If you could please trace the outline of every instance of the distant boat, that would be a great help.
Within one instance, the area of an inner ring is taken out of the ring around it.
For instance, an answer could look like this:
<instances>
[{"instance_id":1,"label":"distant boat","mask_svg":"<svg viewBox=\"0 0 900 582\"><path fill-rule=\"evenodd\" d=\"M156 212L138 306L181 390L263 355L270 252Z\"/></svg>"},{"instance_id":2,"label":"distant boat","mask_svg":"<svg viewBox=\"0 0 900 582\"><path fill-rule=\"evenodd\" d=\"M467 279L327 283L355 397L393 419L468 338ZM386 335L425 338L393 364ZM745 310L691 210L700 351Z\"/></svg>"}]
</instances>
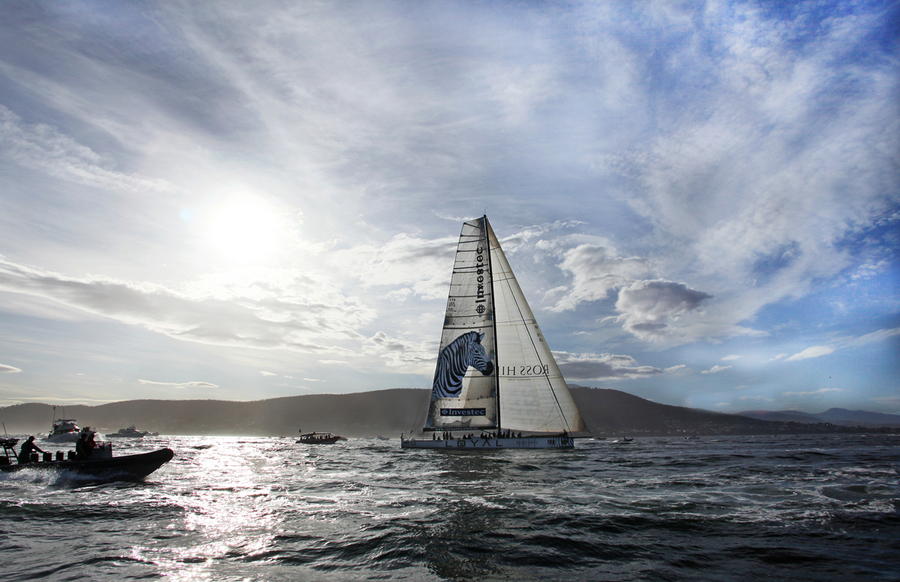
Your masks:
<instances>
[{"instance_id":1,"label":"distant boat","mask_svg":"<svg viewBox=\"0 0 900 582\"><path fill-rule=\"evenodd\" d=\"M16 472L24 469L66 471L104 481L138 481L152 473L174 457L174 452L167 448L147 453L117 457L112 457L112 448L109 444L94 451L97 457L85 460L74 460L74 450L65 455L63 451L57 451L55 460L52 453L46 452L41 456L33 452L33 463L12 463L16 456L14 448L19 439L3 437L0 441L5 454L0 457L0 473Z\"/></svg>"},{"instance_id":2,"label":"distant boat","mask_svg":"<svg viewBox=\"0 0 900 582\"><path fill-rule=\"evenodd\" d=\"M115 433L105 434L106 438L142 438L145 436L158 436L159 433L152 433L148 431L138 431L135 427L135 425L131 425L130 427L121 429Z\"/></svg>"},{"instance_id":3,"label":"distant boat","mask_svg":"<svg viewBox=\"0 0 900 582\"><path fill-rule=\"evenodd\" d=\"M631 443L634 439L634 437L623 437L612 442L615 443L620 444L624 444Z\"/></svg>"},{"instance_id":4,"label":"distant boat","mask_svg":"<svg viewBox=\"0 0 900 582\"><path fill-rule=\"evenodd\" d=\"M48 435L44 440L49 442L58 443L73 443L78 441L81 430L74 419L55 419L52 424L52 428Z\"/></svg>"},{"instance_id":5,"label":"distant boat","mask_svg":"<svg viewBox=\"0 0 900 582\"><path fill-rule=\"evenodd\" d=\"M401 438L401 448L480 449L574 449L574 433L585 432L585 425L563 377L487 218L483 217L463 224L455 259L432 392L424 431L435 433L429 439Z\"/></svg>"},{"instance_id":6,"label":"distant boat","mask_svg":"<svg viewBox=\"0 0 900 582\"><path fill-rule=\"evenodd\" d=\"M329 432L311 432L309 433L301 433L300 438L295 442L302 444L313 444L317 445L324 444L333 444L341 440L347 440L339 435L335 435Z\"/></svg>"}]
</instances>

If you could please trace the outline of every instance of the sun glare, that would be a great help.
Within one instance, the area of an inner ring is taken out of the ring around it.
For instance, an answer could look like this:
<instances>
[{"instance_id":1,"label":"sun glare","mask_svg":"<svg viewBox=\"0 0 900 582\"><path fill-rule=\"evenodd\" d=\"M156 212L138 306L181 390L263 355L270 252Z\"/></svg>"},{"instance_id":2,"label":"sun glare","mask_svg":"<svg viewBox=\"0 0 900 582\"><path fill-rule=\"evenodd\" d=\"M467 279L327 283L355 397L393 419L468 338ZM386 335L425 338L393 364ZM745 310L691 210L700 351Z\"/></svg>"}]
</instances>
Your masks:
<instances>
[{"instance_id":1,"label":"sun glare","mask_svg":"<svg viewBox=\"0 0 900 582\"><path fill-rule=\"evenodd\" d=\"M228 260L239 262L259 262L267 260L277 253L280 235L284 232L283 219L276 210L263 201L250 198L240 198L231 200L212 213L207 231L208 241L218 254Z\"/></svg>"}]
</instances>

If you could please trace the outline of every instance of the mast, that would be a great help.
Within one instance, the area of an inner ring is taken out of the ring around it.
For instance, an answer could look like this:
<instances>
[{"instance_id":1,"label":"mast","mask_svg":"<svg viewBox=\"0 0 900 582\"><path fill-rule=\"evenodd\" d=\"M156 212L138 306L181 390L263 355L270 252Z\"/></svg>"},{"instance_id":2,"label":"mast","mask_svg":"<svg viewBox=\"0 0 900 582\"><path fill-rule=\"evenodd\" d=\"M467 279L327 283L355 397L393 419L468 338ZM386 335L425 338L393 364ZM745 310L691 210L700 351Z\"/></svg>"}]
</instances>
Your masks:
<instances>
[{"instance_id":1,"label":"mast","mask_svg":"<svg viewBox=\"0 0 900 582\"><path fill-rule=\"evenodd\" d=\"M491 278L491 324L493 331L493 342L494 360L496 363L495 378L496 428L498 434L502 427L501 420L500 391L500 363L497 336L497 321L495 299L496 291L494 283L494 274L492 262L492 251L490 238L488 230L488 218L483 214L483 230L486 243L488 260L488 268Z\"/></svg>"}]
</instances>

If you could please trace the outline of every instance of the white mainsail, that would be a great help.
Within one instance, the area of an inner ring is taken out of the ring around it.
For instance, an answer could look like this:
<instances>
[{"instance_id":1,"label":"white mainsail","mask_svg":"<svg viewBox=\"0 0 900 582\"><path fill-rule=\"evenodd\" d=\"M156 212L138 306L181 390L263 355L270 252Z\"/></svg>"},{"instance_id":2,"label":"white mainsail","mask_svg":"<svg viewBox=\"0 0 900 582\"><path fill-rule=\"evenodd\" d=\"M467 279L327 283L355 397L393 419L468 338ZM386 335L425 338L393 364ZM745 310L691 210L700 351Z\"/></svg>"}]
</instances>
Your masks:
<instances>
[{"instance_id":1,"label":"white mainsail","mask_svg":"<svg viewBox=\"0 0 900 582\"><path fill-rule=\"evenodd\" d=\"M497 396L495 338L493 322L493 296L489 247L485 219L464 223L460 237L454 264L429 412L426 422L426 430L478 429L484 430L497 428Z\"/></svg>"},{"instance_id":2,"label":"white mainsail","mask_svg":"<svg viewBox=\"0 0 900 582\"><path fill-rule=\"evenodd\" d=\"M496 237L486 217L464 223L457 250L429 412L425 430L508 430L530 434L551 433L577 433L585 430L585 425L549 348Z\"/></svg>"}]
</instances>

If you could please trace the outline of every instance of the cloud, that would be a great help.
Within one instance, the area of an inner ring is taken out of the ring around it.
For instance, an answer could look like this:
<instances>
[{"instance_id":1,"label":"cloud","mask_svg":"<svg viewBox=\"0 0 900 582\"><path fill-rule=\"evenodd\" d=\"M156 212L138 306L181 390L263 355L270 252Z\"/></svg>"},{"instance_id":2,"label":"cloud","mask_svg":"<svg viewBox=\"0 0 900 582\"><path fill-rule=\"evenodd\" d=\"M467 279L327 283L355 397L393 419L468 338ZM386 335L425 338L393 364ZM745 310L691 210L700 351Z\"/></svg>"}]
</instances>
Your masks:
<instances>
[{"instance_id":1,"label":"cloud","mask_svg":"<svg viewBox=\"0 0 900 582\"><path fill-rule=\"evenodd\" d=\"M655 339L670 333L674 322L684 315L699 309L703 303L711 299L712 295L692 289L681 283L662 280L653 280L649 281L638 281L622 289L615 307L621 314L616 318L624 322L623 327L641 339Z\"/></svg>"},{"instance_id":2,"label":"cloud","mask_svg":"<svg viewBox=\"0 0 900 582\"><path fill-rule=\"evenodd\" d=\"M760 395L754 396L742 396L737 399L740 401L760 401L771 402L773 399Z\"/></svg>"},{"instance_id":3,"label":"cloud","mask_svg":"<svg viewBox=\"0 0 900 582\"><path fill-rule=\"evenodd\" d=\"M785 361L797 361L829 355L840 349L853 348L860 347L882 342L900 336L900 328L892 328L890 329L884 329L854 338L847 338L836 341L831 345L826 346L820 345L809 347L787 358ZM769 360L770 361L784 357L783 353Z\"/></svg>"},{"instance_id":4,"label":"cloud","mask_svg":"<svg viewBox=\"0 0 900 582\"><path fill-rule=\"evenodd\" d=\"M177 187L163 180L145 178L108 169L111 162L68 136L61 134L53 127L43 124L31 125L23 124L21 118L4 106L0 104L0 156L26 167L39 170L48 175L60 179L112 191L139 193L179 191Z\"/></svg>"},{"instance_id":5,"label":"cloud","mask_svg":"<svg viewBox=\"0 0 900 582\"><path fill-rule=\"evenodd\" d=\"M730 361L737 360L741 358L741 356L737 355L729 355L722 358L722 361Z\"/></svg>"},{"instance_id":6,"label":"cloud","mask_svg":"<svg viewBox=\"0 0 900 582\"><path fill-rule=\"evenodd\" d=\"M893 396L877 397L870 399L881 407L896 411L900 411L900 396L896 395L891 395Z\"/></svg>"},{"instance_id":7,"label":"cloud","mask_svg":"<svg viewBox=\"0 0 900 582\"><path fill-rule=\"evenodd\" d=\"M446 298L454 253L458 240L451 237L428 240L401 234L395 236L382 245L356 245L349 249L333 252L329 257L329 262L344 272L358 277L365 287L381 287L390 288L391 299L402 300L415 295L428 299Z\"/></svg>"},{"instance_id":8,"label":"cloud","mask_svg":"<svg viewBox=\"0 0 900 582\"><path fill-rule=\"evenodd\" d=\"M714 365L710 370L702 371L701 370L701 374L711 374L718 373L731 368L733 366L724 366Z\"/></svg>"},{"instance_id":9,"label":"cloud","mask_svg":"<svg viewBox=\"0 0 900 582\"><path fill-rule=\"evenodd\" d=\"M278 374L269 372L267 371L260 371L260 374L267 377L276 376L278 376Z\"/></svg>"},{"instance_id":10,"label":"cloud","mask_svg":"<svg viewBox=\"0 0 900 582\"><path fill-rule=\"evenodd\" d=\"M785 361L796 361L828 355L834 352L838 348L827 346L812 346L801 351L787 358Z\"/></svg>"},{"instance_id":11,"label":"cloud","mask_svg":"<svg viewBox=\"0 0 900 582\"><path fill-rule=\"evenodd\" d=\"M855 262L845 242L853 241L898 206L898 153L900 149L900 118L896 110L897 77L893 56L874 48L878 57L864 65L856 55L872 51L872 30L879 30L887 8L830 15L824 20L814 16L812 5L799 5L792 19L782 20L751 4L708 4L699 24L720 49L700 56L694 43L675 44L667 73L706 88L689 92L690 104L678 93L669 93L658 105L669 111L670 123L651 143L622 154L600 156L598 164L602 174L615 173L635 183L627 202L654 226L659 247L651 256L658 271L703 285L725 309L710 313L711 332L749 320L766 305L806 296L823 279L835 276ZM652 321L642 335L652 336L665 328ZM806 26L815 21L815 34Z\"/></svg>"},{"instance_id":12,"label":"cloud","mask_svg":"<svg viewBox=\"0 0 900 582\"><path fill-rule=\"evenodd\" d=\"M784 396L807 396L832 392L842 392L842 389L832 388L824 388L817 390L812 391L792 392L794 391L781 393Z\"/></svg>"},{"instance_id":13,"label":"cloud","mask_svg":"<svg viewBox=\"0 0 900 582\"><path fill-rule=\"evenodd\" d=\"M392 337L381 331L363 342L364 350L379 356L391 367L398 367L405 368L409 371L419 371L432 368L437 350L436 341L434 346L428 346L418 342L413 342Z\"/></svg>"},{"instance_id":14,"label":"cloud","mask_svg":"<svg viewBox=\"0 0 900 582\"><path fill-rule=\"evenodd\" d=\"M48 298L83 310L184 340L221 345L239 345L258 348L287 348L302 352L354 354L352 350L337 344L343 340L362 340L355 328L371 320L375 312L355 301L345 299L338 293L323 293L323 284L293 270L252 270L233 282L224 277L216 282L199 282L187 287L188 292L179 292L153 283L135 283L108 278L74 278L15 264L0 258L0 289Z\"/></svg>"},{"instance_id":15,"label":"cloud","mask_svg":"<svg viewBox=\"0 0 900 582\"><path fill-rule=\"evenodd\" d=\"M573 354L565 352L554 352L555 358L564 377L571 380L609 380L658 376L664 372L657 368L649 366L636 366L637 362L631 356L606 354L599 355L593 354Z\"/></svg>"},{"instance_id":16,"label":"cloud","mask_svg":"<svg viewBox=\"0 0 900 582\"><path fill-rule=\"evenodd\" d=\"M18 373L22 371L22 370L16 367L11 366L2 364L0 364L0 373Z\"/></svg>"},{"instance_id":17,"label":"cloud","mask_svg":"<svg viewBox=\"0 0 900 582\"><path fill-rule=\"evenodd\" d=\"M614 249L609 246L600 246L588 244L582 244L564 252L560 268L564 271L571 273L573 278L572 284L567 293L560 299L552 310L559 311L574 309L579 303L597 301L606 298L610 290L632 284L635 280L647 277L651 271L648 260L637 257L619 257Z\"/></svg>"},{"instance_id":18,"label":"cloud","mask_svg":"<svg viewBox=\"0 0 900 582\"><path fill-rule=\"evenodd\" d=\"M858 347L878 343L900 336L900 327L896 328L884 329L864 335L846 342L846 347Z\"/></svg>"},{"instance_id":19,"label":"cloud","mask_svg":"<svg viewBox=\"0 0 900 582\"><path fill-rule=\"evenodd\" d=\"M163 382L152 381L148 380L138 379L138 382L142 384L167 386L178 387L203 388L218 388L218 385L206 382L196 381L179 383Z\"/></svg>"}]
</instances>

